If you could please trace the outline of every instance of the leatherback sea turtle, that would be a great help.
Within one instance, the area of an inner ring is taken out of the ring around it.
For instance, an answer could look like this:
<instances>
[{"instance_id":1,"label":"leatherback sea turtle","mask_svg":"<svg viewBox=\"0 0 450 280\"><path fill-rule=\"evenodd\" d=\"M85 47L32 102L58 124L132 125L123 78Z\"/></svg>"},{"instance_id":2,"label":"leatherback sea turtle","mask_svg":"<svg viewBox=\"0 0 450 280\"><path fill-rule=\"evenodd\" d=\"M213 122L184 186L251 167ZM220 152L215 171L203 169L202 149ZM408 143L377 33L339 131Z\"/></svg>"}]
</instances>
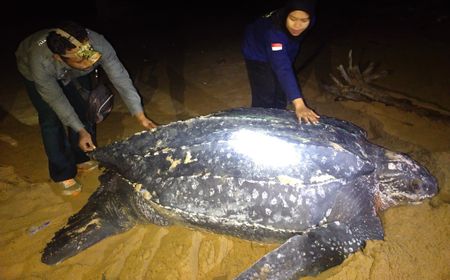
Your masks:
<instances>
[{"instance_id":1,"label":"leatherback sea turtle","mask_svg":"<svg viewBox=\"0 0 450 280\"><path fill-rule=\"evenodd\" d=\"M106 237L126 231L139 223L152 223L164 226L177 223L256 241L282 242L280 246L263 257L236 279L296 279L301 276L315 274L341 263L346 257L364 246L367 239L383 240L383 228L377 213L391 206L406 202L416 202L434 196L438 192L436 179L423 167L406 155L393 152L369 142L364 131L349 122L322 116L318 125L299 124L293 112L274 109L238 108L163 125L151 131L142 132L94 151L91 156L106 168L100 178L101 186L92 194L87 203L78 213L69 218L68 224L57 232L43 251L42 261L47 264L56 264L76 254Z\"/></svg>"}]
</instances>

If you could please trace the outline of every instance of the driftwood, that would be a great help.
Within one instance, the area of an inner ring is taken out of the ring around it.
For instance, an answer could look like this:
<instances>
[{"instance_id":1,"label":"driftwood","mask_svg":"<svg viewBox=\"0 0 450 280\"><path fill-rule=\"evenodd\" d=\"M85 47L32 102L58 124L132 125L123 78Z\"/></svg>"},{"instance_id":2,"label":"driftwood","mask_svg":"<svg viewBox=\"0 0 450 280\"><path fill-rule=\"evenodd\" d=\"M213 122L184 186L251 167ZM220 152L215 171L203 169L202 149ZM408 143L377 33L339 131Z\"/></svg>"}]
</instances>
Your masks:
<instances>
[{"instance_id":1,"label":"driftwood","mask_svg":"<svg viewBox=\"0 0 450 280\"><path fill-rule=\"evenodd\" d=\"M450 122L450 112L436 105L416 100L398 92L370 84L374 80L387 75L387 71L375 71L375 65L372 61L365 70L361 71L358 65L353 65L352 50L350 50L348 55L349 59L349 64L346 70L342 64L337 67L341 80L332 74L329 75L334 83L333 85L323 85L326 90L336 96L336 100L349 100L361 102L377 102L382 103L388 106L394 106L406 111L410 111L429 118L441 120L446 122Z\"/></svg>"}]
</instances>

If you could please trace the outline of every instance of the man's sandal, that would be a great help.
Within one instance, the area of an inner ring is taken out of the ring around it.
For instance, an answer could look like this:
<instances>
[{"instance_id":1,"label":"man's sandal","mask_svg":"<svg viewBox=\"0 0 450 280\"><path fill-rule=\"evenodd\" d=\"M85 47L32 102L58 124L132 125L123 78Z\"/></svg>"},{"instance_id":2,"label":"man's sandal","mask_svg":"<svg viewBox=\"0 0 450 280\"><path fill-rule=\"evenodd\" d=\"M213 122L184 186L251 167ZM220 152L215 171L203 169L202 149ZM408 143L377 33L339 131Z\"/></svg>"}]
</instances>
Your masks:
<instances>
[{"instance_id":1,"label":"man's sandal","mask_svg":"<svg viewBox=\"0 0 450 280\"><path fill-rule=\"evenodd\" d=\"M63 189L62 194L66 196L76 196L81 193L82 187L81 183L79 182L75 179L69 179L58 183L63 187Z\"/></svg>"},{"instance_id":2,"label":"man's sandal","mask_svg":"<svg viewBox=\"0 0 450 280\"><path fill-rule=\"evenodd\" d=\"M77 171L81 173L86 172L92 171L93 170L98 167L98 163L95 161L90 160L82 163L77 164Z\"/></svg>"}]
</instances>

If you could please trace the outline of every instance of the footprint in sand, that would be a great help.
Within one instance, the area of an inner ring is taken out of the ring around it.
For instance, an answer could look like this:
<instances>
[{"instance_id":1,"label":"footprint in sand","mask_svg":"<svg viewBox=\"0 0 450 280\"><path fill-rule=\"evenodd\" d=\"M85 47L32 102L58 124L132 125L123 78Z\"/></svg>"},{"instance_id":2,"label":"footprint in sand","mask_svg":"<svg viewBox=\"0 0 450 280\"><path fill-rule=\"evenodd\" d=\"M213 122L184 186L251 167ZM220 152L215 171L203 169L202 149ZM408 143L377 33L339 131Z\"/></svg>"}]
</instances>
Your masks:
<instances>
[{"instance_id":1,"label":"footprint in sand","mask_svg":"<svg viewBox=\"0 0 450 280\"><path fill-rule=\"evenodd\" d=\"M6 142L7 143L11 145L12 146L17 147L18 145L18 144L17 140L13 139L11 136L4 134L0 134L0 141Z\"/></svg>"}]
</instances>

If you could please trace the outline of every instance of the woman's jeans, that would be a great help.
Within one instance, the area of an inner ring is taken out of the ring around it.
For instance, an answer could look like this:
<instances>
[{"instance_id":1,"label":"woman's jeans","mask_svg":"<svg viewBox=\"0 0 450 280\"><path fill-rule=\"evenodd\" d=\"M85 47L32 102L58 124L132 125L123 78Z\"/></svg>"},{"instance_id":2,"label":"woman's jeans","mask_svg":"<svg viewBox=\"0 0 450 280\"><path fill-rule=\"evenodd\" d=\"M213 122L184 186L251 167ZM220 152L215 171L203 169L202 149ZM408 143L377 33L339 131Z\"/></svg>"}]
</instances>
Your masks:
<instances>
[{"instance_id":1,"label":"woman's jeans","mask_svg":"<svg viewBox=\"0 0 450 280\"><path fill-rule=\"evenodd\" d=\"M251 60L245 60L249 80L251 89L252 97L252 107L274 108L285 109L287 105L286 96L283 91L269 63Z\"/></svg>"},{"instance_id":2,"label":"woman's jeans","mask_svg":"<svg viewBox=\"0 0 450 280\"><path fill-rule=\"evenodd\" d=\"M78 143L79 136L77 132L69 128L67 130L51 107L42 99L35 86L34 82L24 79L27 92L32 103L38 112L38 116L41 133L46 154L48 159L49 173L52 180L58 182L69 179L74 178L77 172L77 168L76 164L88 161L89 157L79 148ZM65 87L60 83L64 93L70 103L88 132L90 133L94 144L96 144L96 129L95 125L89 124L86 119L86 113L87 103L81 96L74 85L70 83ZM90 85L89 75L78 78L81 85Z\"/></svg>"}]
</instances>

